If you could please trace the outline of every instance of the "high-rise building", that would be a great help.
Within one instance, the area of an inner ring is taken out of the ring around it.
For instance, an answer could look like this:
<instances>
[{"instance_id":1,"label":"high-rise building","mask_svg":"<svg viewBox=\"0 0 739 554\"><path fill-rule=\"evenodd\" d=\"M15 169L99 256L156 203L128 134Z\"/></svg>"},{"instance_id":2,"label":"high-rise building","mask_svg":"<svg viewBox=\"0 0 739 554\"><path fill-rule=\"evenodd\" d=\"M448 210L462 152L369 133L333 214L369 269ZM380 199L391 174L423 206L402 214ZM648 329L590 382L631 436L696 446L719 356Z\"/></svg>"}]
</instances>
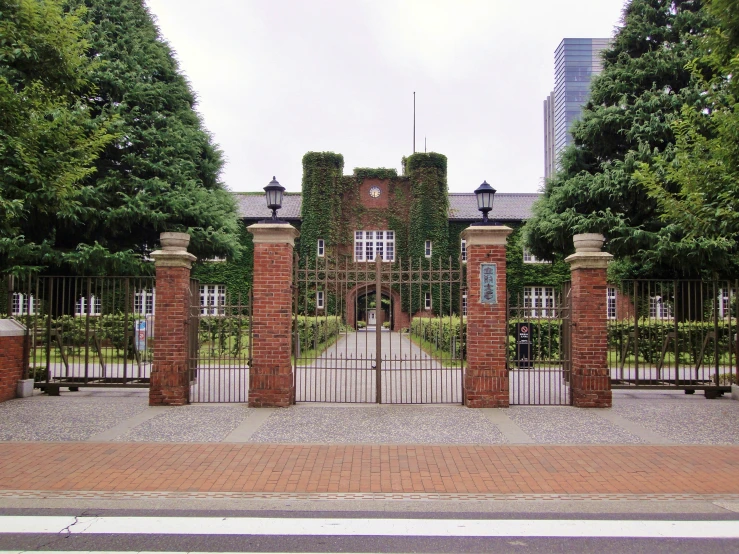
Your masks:
<instances>
[{"instance_id":1,"label":"high-rise building","mask_svg":"<svg viewBox=\"0 0 739 554\"><path fill-rule=\"evenodd\" d=\"M570 130L573 122L580 116L581 110L588 97L592 77L600 73L603 67L601 51L609 46L610 38L564 38L555 51L555 89L544 101L545 153L545 177L549 177L556 169L558 155L572 140Z\"/></svg>"}]
</instances>

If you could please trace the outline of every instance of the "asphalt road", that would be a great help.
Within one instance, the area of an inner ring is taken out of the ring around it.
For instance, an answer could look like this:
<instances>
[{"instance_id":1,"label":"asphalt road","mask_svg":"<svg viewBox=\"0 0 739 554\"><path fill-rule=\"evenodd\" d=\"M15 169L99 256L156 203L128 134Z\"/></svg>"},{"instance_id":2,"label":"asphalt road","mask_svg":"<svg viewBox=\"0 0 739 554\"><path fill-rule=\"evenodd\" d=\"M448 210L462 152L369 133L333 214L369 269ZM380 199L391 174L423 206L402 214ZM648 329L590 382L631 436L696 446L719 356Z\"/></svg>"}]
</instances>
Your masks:
<instances>
[{"instance_id":1,"label":"asphalt road","mask_svg":"<svg viewBox=\"0 0 739 554\"><path fill-rule=\"evenodd\" d=\"M446 503L380 503L368 501L289 506L263 501L249 501L250 508L211 501L207 507L191 508L185 503L178 508L131 500L124 508L99 507L112 501L69 500L56 504L43 501L4 501L0 513L0 551L75 551L262 552L480 552L589 553L596 552L739 553L739 506L724 507L713 502L594 502L458 503L450 510Z\"/></svg>"}]
</instances>

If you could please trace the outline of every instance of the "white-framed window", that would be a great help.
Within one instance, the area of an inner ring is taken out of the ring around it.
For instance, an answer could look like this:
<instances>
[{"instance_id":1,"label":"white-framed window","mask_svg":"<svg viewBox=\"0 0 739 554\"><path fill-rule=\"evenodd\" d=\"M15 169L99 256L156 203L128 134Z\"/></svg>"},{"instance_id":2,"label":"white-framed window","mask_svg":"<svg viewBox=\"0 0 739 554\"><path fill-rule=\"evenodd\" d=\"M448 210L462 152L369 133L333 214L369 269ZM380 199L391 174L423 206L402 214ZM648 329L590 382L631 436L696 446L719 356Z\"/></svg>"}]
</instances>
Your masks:
<instances>
[{"instance_id":1,"label":"white-framed window","mask_svg":"<svg viewBox=\"0 0 739 554\"><path fill-rule=\"evenodd\" d=\"M426 258L430 258L432 255L432 241L426 239L425 244L425 249L424 254Z\"/></svg>"},{"instance_id":2,"label":"white-framed window","mask_svg":"<svg viewBox=\"0 0 739 554\"><path fill-rule=\"evenodd\" d=\"M318 239L317 244L317 256L320 257L324 257L325 255L325 243L324 239Z\"/></svg>"},{"instance_id":3,"label":"white-framed window","mask_svg":"<svg viewBox=\"0 0 739 554\"><path fill-rule=\"evenodd\" d=\"M150 290L144 290L136 292L134 296L134 313L137 315L150 315L154 314L155 298L155 288Z\"/></svg>"},{"instance_id":4,"label":"white-framed window","mask_svg":"<svg viewBox=\"0 0 739 554\"><path fill-rule=\"evenodd\" d=\"M607 319L616 319L617 315L617 293L615 287L607 287Z\"/></svg>"},{"instance_id":5,"label":"white-framed window","mask_svg":"<svg viewBox=\"0 0 739 554\"><path fill-rule=\"evenodd\" d=\"M424 309L429 311L432 307L432 297L431 292L425 292L424 295Z\"/></svg>"},{"instance_id":6,"label":"white-framed window","mask_svg":"<svg viewBox=\"0 0 739 554\"><path fill-rule=\"evenodd\" d=\"M36 315L36 300L34 296L16 292L12 296L12 315Z\"/></svg>"},{"instance_id":7,"label":"white-framed window","mask_svg":"<svg viewBox=\"0 0 739 554\"><path fill-rule=\"evenodd\" d=\"M468 300L467 293L464 293L462 297L462 313L465 317L467 314L468 304Z\"/></svg>"},{"instance_id":8,"label":"white-framed window","mask_svg":"<svg viewBox=\"0 0 739 554\"><path fill-rule=\"evenodd\" d=\"M524 247L523 252L523 259L524 263L550 263L545 260L541 260L535 257L528 249L529 248Z\"/></svg>"},{"instance_id":9,"label":"white-framed window","mask_svg":"<svg viewBox=\"0 0 739 554\"><path fill-rule=\"evenodd\" d=\"M650 318L659 319L672 319L672 311L671 306L668 301L661 296L657 295L650 297L650 307L649 312Z\"/></svg>"},{"instance_id":10,"label":"white-framed window","mask_svg":"<svg viewBox=\"0 0 739 554\"><path fill-rule=\"evenodd\" d=\"M395 238L394 231L368 231L355 231L354 244L354 260L357 262L373 262L378 254L383 261L390 262L395 261Z\"/></svg>"},{"instance_id":11,"label":"white-framed window","mask_svg":"<svg viewBox=\"0 0 739 554\"><path fill-rule=\"evenodd\" d=\"M90 300L89 315L98 316L102 314L101 305L101 298L91 295ZM87 305L88 298L84 296L78 299L76 303L75 314L77 316L83 316L88 315L88 303Z\"/></svg>"},{"instance_id":12,"label":"white-framed window","mask_svg":"<svg viewBox=\"0 0 739 554\"><path fill-rule=\"evenodd\" d=\"M467 258L466 241L467 240L463 239L461 241L461 260L464 264L465 263L467 262Z\"/></svg>"},{"instance_id":13,"label":"white-framed window","mask_svg":"<svg viewBox=\"0 0 739 554\"><path fill-rule=\"evenodd\" d=\"M732 305L735 303L736 296L736 292L733 287L729 289L719 289L719 318L730 317Z\"/></svg>"},{"instance_id":14,"label":"white-framed window","mask_svg":"<svg viewBox=\"0 0 739 554\"><path fill-rule=\"evenodd\" d=\"M524 299L525 317L556 317L556 311L554 301L554 288L545 286L526 286L524 289Z\"/></svg>"},{"instance_id":15,"label":"white-framed window","mask_svg":"<svg viewBox=\"0 0 739 554\"><path fill-rule=\"evenodd\" d=\"M226 292L226 285L200 285L200 311L201 315L208 315L212 316L225 314Z\"/></svg>"},{"instance_id":16,"label":"white-framed window","mask_svg":"<svg viewBox=\"0 0 739 554\"><path fill-rule=\"evenodd\" d=\"M319 309L324 309L324 291L317 291L316 294L316 308Z\"/></svg>"}]
</instances>

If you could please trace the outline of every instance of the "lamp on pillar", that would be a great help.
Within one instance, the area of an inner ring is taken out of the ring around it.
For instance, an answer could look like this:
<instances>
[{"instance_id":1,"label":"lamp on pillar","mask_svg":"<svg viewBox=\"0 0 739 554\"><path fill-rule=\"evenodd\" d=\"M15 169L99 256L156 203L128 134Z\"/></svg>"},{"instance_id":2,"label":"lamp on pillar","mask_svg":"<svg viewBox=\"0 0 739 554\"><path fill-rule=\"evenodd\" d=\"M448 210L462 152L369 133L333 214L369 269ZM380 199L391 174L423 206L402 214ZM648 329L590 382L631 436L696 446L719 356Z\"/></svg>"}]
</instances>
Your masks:
<instances>
[{"instance_id":1,"label":"lamp on pillar","mask_svg":"<svg viewBox=\"0 0 739 554\"><path fill-rule=\"evenodd\" d=\"M478 210L482 212L483 218L481 222L472 223L472 225L492 225L495 223L488 221L488 213L492 211L496 190L489 184L485 180L474 192L477 200Z\"/></svg>"},{"instance_id":2,"label":"lamp on pillar","mask_svg":"<svg viewBox=\"0 0 739 554\"><path fill-rule=\"evenodd\" d=\"M274 175L272 181L264 188L268 209L272 210L272 215L271 219L263 220L259 223L275 223L286 224L287 222L277 219L277 212L282 206L283 196L285 189L276 179Z\"/></svg>"}]
</instances>

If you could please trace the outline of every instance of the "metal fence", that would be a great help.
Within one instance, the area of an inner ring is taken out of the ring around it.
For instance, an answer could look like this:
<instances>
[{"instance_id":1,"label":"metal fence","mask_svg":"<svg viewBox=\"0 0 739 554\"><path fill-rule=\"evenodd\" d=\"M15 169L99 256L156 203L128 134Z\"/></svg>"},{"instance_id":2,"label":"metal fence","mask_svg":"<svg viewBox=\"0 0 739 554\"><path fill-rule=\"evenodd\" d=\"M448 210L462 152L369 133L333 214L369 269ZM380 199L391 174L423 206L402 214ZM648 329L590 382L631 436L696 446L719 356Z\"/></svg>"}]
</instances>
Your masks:
<instances>
[{"instance_id":1,"label":"metal fence","mask_svg":"<svg viewBox=\"0 0 739 554\"><path fill-rule=\"evenodd\" d=\"M252 327L251 323L252 307L251 294L232 293L223 285L206 285L193 280L191 284L190 323L190 366L191 380L190 401L196 403L242 403L248 401L249 378L249 366L251 362Z\"/></svg>"},{"instance_id":2,"label":"metal fence","mask_svg":"<svg viewBox=\"0 0 739 554\"><path fill-rule=\"evenodd\" d=\"M507 365L509 376L510 404L515 405L568 405L572 404L571 385L571 318L570 283L558 288L541 286L526 287L524 293L515 298L509 299L507 328L508 333Z\"/></svg>"},{"instance_id":3,"label":"metal fence","mask_svg":"<svg viewBox=\"0 0 739 554\"><path fill-rule=\"evenodd\" d=\"M11 316L25 325L28 330L28 376L34 378L37 385L56 395L60 386L69 386L71 390L85 386L108 387L148 387L151 369L154 323L153 317L155 293L154 278L146 277L33 277L25 279L9 279L7 285L7 306Z\"/></svg>"},{"instance_id":4,"label":"metal fence","mask_svg":"<svg viewBox=\"0 0 739 554\"><path fill-rule=\"evenodd\" d=\"M465 281L463 264L451 261L403 260L384 262L379 257L373 262L361 263L320 258L310 261L309 267L301 267L296 259L294 281L294 366L296 401L419 404L463 402L463 377L465 353Z\"/></svg>"},{"instance_id":5,"label":"metal fence","mask_svg":"<svg viewBox=\"0 0 739 554\"><path fill-rule=\"evenodd\" d=\"M613 388L679 388L687 390L706 389L728 390L739 374L739 359L737 355L737 316L739 312L738 281L658 280L623 281L619 286L610 286L608 294L608 356Z\"/></svg>"}]
</instances>

